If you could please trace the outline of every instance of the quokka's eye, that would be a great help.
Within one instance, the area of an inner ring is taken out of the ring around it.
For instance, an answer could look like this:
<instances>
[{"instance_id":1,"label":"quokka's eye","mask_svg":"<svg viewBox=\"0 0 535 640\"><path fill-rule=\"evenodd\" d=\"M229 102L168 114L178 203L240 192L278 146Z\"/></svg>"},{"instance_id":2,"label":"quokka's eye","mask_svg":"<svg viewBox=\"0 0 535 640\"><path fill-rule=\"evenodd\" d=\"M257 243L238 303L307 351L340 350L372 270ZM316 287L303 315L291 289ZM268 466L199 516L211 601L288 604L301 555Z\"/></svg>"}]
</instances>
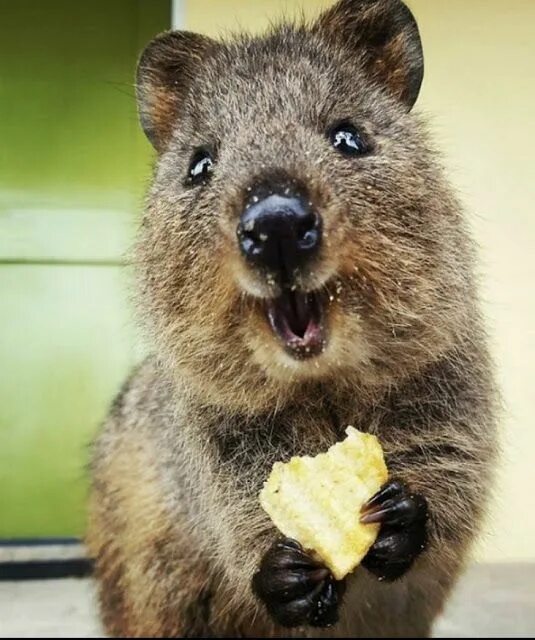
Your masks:
<instances>
[{"instance_id":1,"label":"quokka's eye","mask_svg":"<svg viewBox=\"0 0 535 640\"><path fill-rule=\"evenodd\" d=\"M353 156L363 155L369 152L370 148L364 136L359 132L355 126L348 122L341 122L332 127L329 133L329 139L334 148L344 155Z\"/></svg>"},{"instance_id":2,"label":"quokka's eye","mask_svg":"<svg viewBox=\"0 0 535 640\"><path fill-rule=\"evenodd\" d=\"M210 151L204 148L200 148L195 151L190 162L187 175L187 182L191 185L196 185L204 183L209 179L214 170L215 162Z\"/></svg>"}]
</instances>

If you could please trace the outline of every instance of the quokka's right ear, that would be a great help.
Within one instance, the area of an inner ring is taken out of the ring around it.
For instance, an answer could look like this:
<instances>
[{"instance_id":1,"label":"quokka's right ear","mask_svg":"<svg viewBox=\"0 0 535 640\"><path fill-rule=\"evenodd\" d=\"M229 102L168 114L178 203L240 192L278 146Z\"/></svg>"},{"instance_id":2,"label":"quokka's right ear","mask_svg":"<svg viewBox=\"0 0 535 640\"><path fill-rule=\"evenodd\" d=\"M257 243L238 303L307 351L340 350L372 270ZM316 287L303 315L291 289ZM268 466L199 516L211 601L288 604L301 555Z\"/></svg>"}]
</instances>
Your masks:
<instances>
[{"instance_id":1,"label":"quokka's right ear","mask_svg":"<svg viewBox=\"0 0 535 640\"><path fill-rule=\"evenodd\" d=\"M145 133L157 151L162 152L170 136L181 105L190 87L192 81L199 71L206 59L217 45L215 41L203 35L185 31L168 31L154 38L143 51L138 63L136 79L136 90L138 109L141 124Z\"/></svg>"}]
</instances>

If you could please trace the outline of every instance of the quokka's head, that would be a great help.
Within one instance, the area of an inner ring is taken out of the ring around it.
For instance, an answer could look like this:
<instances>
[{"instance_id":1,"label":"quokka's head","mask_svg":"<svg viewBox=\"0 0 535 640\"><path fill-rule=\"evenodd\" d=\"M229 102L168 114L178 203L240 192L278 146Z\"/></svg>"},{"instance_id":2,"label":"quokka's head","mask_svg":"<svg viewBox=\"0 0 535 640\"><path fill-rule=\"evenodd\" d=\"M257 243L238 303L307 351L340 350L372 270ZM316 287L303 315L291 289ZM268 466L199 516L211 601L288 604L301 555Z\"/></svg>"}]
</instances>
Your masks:
<instances>
[{"instance_id":1,"label":"quokka's head","mask_svg":"<svg viewBox=\"0 0 535 640\"><path fill-rule=\"evenodd\" d=\"M261 37L238 36L224 43L186 31L167 32L152 41L141 56L137 75L138 103L142 126L159 154L137 248L142 290L141 306L150 319L161 353L207 400L247 408L266 407L317 381L367 385L389 383L411 373L449 348L464 318L471 277L469 255L461 215L429 148L423 128L412 110L423 79L423 54L417 25L409 9L399 0L342 0L311 24L280 25Z\"/></svg>"}]
</instances>

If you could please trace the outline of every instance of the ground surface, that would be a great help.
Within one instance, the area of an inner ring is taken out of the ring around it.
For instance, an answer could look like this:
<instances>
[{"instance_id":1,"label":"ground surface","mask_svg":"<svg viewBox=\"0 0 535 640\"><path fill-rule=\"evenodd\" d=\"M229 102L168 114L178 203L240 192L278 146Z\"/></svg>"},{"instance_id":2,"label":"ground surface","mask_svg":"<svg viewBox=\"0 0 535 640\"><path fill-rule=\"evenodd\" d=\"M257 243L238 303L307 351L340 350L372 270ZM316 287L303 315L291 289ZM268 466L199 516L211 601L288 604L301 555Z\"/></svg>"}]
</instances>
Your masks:
<instances>
[{"instance_id":1,"label":"ground surface","mask_svg":"<svg viewBox=\"0 0 535 640\"><path fill-rule=\"evenodd\" d=\"M535 565L485 565L472 568L463 579L452 600L445 615L439 622L436 629L436 637L533 637L535 633ZM93 583L89 580L68 579L62 580L15 582L0 582L0 637L92 637L101 635L95 612Z\"/></svg>"}]
</instances>

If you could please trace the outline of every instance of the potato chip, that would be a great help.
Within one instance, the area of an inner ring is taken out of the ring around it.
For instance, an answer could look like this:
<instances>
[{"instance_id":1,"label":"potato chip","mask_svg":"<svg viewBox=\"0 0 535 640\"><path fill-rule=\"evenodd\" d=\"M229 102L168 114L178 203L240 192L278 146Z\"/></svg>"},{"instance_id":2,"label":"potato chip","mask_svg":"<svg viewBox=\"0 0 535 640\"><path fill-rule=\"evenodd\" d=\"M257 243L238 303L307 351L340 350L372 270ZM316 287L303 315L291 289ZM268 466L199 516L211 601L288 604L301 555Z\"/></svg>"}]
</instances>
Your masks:
<instances>
[{"instance_id":1,"label":"potato chip","mask_svg":"<svg viewBox=\"0 0 535 640\"><path fill-rule=\"evenodd\" d=\"M361 507L376 493L387 480L388 474L380 444L375 436L357 431L349 426L346 430L347 438L329 448L327 452L314 456L293 457L288 463L276 462L260 494L261 505L284 536L294 539L328 566L336 579L342 579L358 565L373 544L379 532L379 524L361 524L359 520Z\"/></svg>"}]
</instances>

